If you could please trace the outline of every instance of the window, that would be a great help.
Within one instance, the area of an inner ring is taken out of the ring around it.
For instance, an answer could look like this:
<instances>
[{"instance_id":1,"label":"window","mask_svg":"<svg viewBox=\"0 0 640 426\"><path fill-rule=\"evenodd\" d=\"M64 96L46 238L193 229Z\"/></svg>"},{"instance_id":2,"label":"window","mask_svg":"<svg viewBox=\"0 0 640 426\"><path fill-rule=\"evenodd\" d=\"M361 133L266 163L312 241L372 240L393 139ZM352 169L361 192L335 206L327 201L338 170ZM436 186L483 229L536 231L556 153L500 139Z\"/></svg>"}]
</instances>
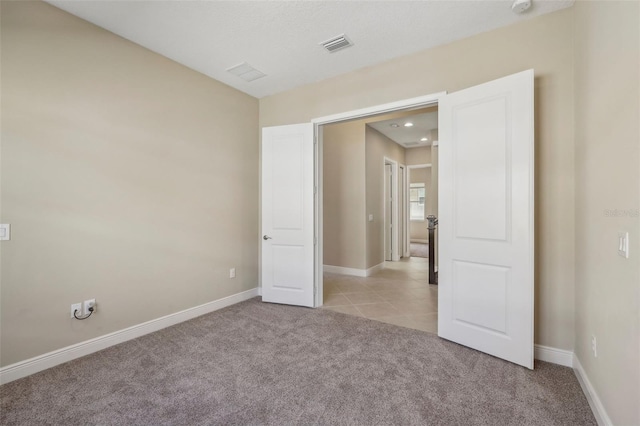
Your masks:
<instances>
[{"instance_id":1,"label":"window","mask_svg":"<svg viewBox=\"0 0 640 426\"><path fill-rule=\"evenodd\" d=\"M410 192L409 196L410 206L410 220L417 220L424 221L425 217L425 183L410 183Z\"/></svg>"}]
</instances>

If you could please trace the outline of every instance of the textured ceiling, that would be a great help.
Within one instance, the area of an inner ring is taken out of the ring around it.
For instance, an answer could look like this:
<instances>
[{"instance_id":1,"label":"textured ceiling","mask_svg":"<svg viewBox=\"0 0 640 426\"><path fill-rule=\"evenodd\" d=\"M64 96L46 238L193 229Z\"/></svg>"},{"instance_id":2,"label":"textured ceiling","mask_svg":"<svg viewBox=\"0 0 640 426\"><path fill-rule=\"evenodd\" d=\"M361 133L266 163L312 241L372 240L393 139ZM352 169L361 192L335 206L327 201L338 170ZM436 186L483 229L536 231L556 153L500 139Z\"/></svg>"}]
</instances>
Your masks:
<instances>
[{"instance_id":1,"label":"textured ceiling","mask_svg":"<svg viewBox=\"0 0 640 426\"><path fill-rule=\"evenodd\" d=\"M397 143L406 148L411 148L423 146L429 146L433 142L432 131L438 128L438 114L436 110L433 112L425 113L409 116L368 123L367 124ZM404 124L408 122L414 123L412 127L405 127ZM424 137L429 139L426 141L420 141ZM392 124L397 124L399 127L392 127Z\"/></svg>"},{"instance_id":2,"label":"textured ceiling","mask_svg":"<svg viewBox=\"0 0 640 426\"><path fill-rule=\"evenodd\" d=\"M50 0L49 3L182 64L258 98L432 47L571 6L574 0L535 0L530 10L519 16L511 11L512 0L420 1L152 1L95 0L71 1ZM227 72L229 67L246 62L266 74L264 78L249 83ZM354 46L329 54L318 44L343 32L350 38Z\"/></svg>"}]
</instances>

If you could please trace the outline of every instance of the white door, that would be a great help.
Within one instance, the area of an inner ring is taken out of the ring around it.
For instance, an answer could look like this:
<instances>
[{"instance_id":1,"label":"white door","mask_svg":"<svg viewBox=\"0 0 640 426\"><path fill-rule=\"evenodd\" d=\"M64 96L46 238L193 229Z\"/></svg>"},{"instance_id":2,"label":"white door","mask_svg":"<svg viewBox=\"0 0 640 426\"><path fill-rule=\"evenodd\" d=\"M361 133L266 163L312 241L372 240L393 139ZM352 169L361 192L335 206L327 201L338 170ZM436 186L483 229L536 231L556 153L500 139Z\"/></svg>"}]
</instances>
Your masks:
<instances>
[{"instance_id":1,"label":"white door","mask_svg":"<svg viewBox=\"0 0 640 426\"><path fill-rule=\"evenodd\" d=\"M261 272L263 301L268 302L314 307L314 163L313 124L303 124L262 128L262 265Z\"/></svg>"},{"instance_id":2,"label":"white door","mask_svg":"<svg viewBox=\"0 0 640 426\"><path fill-rule=\"evenodd\" d=\"M533 106L534 79L533 69L444 96L439 101L439 302L438 336L532 369L534 353L533 337L534 289L534 114Z\"/></svg>"}]
</instances>

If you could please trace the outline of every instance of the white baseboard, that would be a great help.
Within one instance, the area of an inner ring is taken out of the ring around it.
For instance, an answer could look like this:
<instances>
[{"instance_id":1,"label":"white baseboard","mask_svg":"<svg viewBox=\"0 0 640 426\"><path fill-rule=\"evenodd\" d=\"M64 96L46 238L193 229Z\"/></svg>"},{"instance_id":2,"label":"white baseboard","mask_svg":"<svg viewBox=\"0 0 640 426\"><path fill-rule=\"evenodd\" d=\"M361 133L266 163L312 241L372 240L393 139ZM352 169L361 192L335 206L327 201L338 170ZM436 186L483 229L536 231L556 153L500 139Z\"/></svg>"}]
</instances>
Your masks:
<instances>
[{"instance_id":1,"label":"white baseboard","mask_svg":"<svg viewBox=\"0 0 640 426\"><path fill-rule=\"evenodd\" d=\"M539 360L556 364L568 367L573 367L573 359L574 355L572 351L564 350L560 349L536 344L534 347L534 358Z\"/></svg>"},{"instance_id":2,"label":"white baseboard","mask_svg":"<svg viewBox=\"0 0 640 426\"><path fill-rule=\"evenodd\" d=\"M426 239L411 239L410 241L411 243L415 243L428 244L428 240Z\"/></svg>"},{"instance_id":3,"label":"white baseboard","mask_svg":"<svg viewBox=\"0 0 640 426\"><path fill-rule=\"evenodd\" d=\"M575 353L573 356L573 364L574 372L580 384L599 426L612 426L613 424L596 392L580 362Z\"/></svg>"},{"instance_id":4,"label":"white baseboard","mask_svg":"<svg viewBox=\"0 0 640 426\"><path fill-rule=\"evenodd\" d=\"M362 277L366 277L367 270L363 269L351 268L344 267L331 265L323 265L323 271L327 273L333 273L345 275L355 276Z\"/></svg>"},{"instance_id":5,"label":"white baseboard","mask_svg":"<svg viewBox=\"0 0 640 426\"><path fill-rule=\"evenodd\" d=\"M367 277L370 276L376 272L383 270L385 267L385 262L383 262L370 268L366 270L366 275Z\"/></svg>"},{"instance_id":6,"label":"white baseboard","mask_svg":"<svg viewBox=\"0 0 640 426\"><path fill-rule=\"evenodd\" d=\"M255 288L178 312L124 329L57 350L29 359L0 368L0 384L4 384L36 373L55 366L130 340L165 328L255 297L259 295L259 288Z\"/></svg>"},{"instance_id":7,"label":"white baseboard","mask_svg":"<svg viewBox=\"0 0 640 426\"><path fill-rule=\"evenodd\" d=\"M612 426L613 424L606 411L594 388L590 382L583 368L574 352L540 345L535 345L535 359L573 368L575 374L585 395L599 426Z\"/></svg>"},{"instance_id":8,"label":"white baseboard","mask_svg":"<svg viewBox=\"0 0 640 426\"><path fill-rule=\"evenodd\" d=\"M261 295L261 287L256 288L239 293L143 323L54 351L29 359L0 368L0 385L28 376L55 366L165 328ZM535 359L573 368L579 382L597 421L600 426L609 426L613 425L596 392L588 378L578 359L573 352L541 345L535 345ZM324 265L324 271L348 275L367 276L384 268L384 262L366 270L339 267L330 265Z\"/></svg>"},{"instance_id":9,"label":"white baseboard","mask_svg":"<svg viewBox=\"0 0 640 426\"><path fill-rule=\"evenodd\" d=\"M333 273L345 275L363 277L367 277L378 271L382 270L385 266L383 262L368 269L360 269L343 267L339 266L329 265L323 265L323 271L329 273Z\"/></svg>"}]
</instances>

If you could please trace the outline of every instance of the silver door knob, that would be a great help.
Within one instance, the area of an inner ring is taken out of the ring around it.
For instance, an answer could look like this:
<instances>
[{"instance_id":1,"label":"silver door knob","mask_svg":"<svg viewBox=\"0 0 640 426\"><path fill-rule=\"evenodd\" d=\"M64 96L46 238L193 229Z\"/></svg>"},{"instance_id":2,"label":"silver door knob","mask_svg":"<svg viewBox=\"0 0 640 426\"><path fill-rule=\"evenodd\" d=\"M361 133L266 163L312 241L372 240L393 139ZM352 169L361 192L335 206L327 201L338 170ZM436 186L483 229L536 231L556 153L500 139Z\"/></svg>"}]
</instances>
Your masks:
<instances>
[{"instance_id":1,"label":"silver door knob","mask_svg":"<svg viewBox=\"0 0 640 426\"><path fill-rule=\"evenodd\" d=\"M263 240L268 240L273 238L267 235L264 235L263 238Z\"/></svg>"}]
</instances>

